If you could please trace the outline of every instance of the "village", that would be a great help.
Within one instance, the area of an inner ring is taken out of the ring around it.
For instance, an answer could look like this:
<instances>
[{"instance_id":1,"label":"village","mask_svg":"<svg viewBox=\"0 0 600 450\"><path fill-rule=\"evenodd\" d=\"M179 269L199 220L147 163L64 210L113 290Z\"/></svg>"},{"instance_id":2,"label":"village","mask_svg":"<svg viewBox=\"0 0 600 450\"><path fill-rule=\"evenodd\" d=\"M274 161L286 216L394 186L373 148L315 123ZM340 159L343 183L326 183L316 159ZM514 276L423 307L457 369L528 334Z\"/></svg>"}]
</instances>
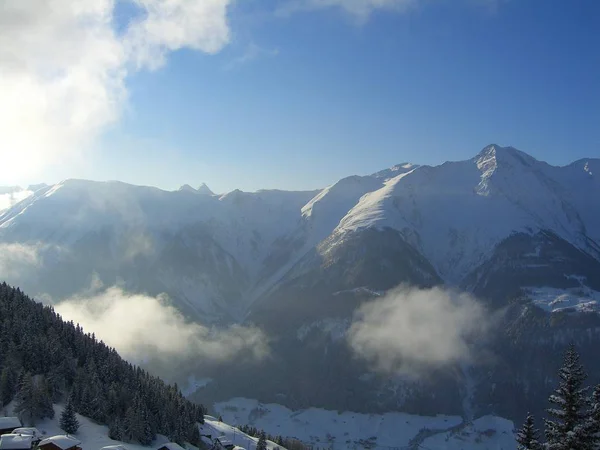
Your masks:
<instances>
[{"instance_id":1,"label":"village","mask_svg":"<svg viewBox=\"0 0 600 450\"><path fill-rule=\"evenodd\" d=\"M0 450L128 450L126 446L122 444L105 446L98 449L83 449L81 441L74 436L67 434L46 437L41 431L34 427L23 427L21 421L18 417L0 417ZM225 436L216 437L214 438L210 435L204 435L203 438L209 450L244 450L242 447L236 446ZM189 450L172 441L159 445L155 450Z\"/></svg>"}]
</instances>

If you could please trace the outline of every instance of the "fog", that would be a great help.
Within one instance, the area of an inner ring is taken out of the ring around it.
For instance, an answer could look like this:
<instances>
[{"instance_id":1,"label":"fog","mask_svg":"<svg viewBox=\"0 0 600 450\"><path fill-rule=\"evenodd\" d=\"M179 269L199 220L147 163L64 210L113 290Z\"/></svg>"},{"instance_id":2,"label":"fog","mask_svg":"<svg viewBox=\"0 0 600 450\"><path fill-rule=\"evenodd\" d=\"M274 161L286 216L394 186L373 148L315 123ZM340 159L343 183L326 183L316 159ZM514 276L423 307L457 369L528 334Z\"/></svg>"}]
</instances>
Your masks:
<instances>
[{"instance_id":1,"label":"fog","mask_svg":"<svg viewBox=\"0 0 600 450\"><path fill-rule=\"evenodd\" d=\"M171 362L175 367L192 359L200 363L212 364L224 362L240 356L257 360L265 358L269 352L268 342L262 331L256 328L235 325L224 328L211 328L192 322L187 321L166 295L152 296L124 291L121 287L115 286L104 289L94 282L91 290L55 304L55 309L66 319L80 324L86 332L94 332L97 338L118 350L121 355L132 362L141 363L155 360L164 367L164 362Z\"/></svg>"},{"instance_id":2,"label":"fog","mask_svg":"<svg viewBox=\"0 0 600 450\"><path fill-rule=\"evenodd\" d=\"M401 286L391 291L381 298L362 305L356 312L348 333L348 341L356 354L370 362L376 371L416 377L424 375L430 370L461 363L473 363L477 357L477 342L484 338L491 325L490 316L481 303L468 294L440 288L422 290Z\"/></svg>"}]
</instances>

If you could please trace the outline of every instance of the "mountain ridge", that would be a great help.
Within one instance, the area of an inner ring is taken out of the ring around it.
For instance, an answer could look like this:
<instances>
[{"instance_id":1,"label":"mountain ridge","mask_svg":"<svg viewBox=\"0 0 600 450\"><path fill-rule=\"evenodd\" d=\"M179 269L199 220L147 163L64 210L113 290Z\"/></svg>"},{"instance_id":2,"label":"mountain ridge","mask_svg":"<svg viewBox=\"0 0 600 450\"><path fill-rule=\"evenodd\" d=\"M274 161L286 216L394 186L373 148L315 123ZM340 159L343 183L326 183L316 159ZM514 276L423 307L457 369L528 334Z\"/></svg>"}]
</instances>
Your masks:
<instances>
[{"instance_id":1,"label":"mountain ridge","mask_svg":"<svg viewBox=\"0 0 600 450\"><path fill-rule=\"evenodd\" d=\"M92 283L158 298L164 294L187 319L215 327L249 324L266 332L272 344L272 363L266 368L237 363L233 366L197 367L197 377L219 379L201 388L201 397L216 401L243 396L298 409L309 407L372 412L398 409L417 414L466 414L463 406L473 404L473 410L521 420L523 404L507 398L540 395L547 376L514 359L515 353L529 354L539 367L549 368L553 362L545 356L568 337L590 336L582 345L584 352L600 344L600 319L600 201L596 159L585 159L560 167L541 162L517 150L490 145L467 160L432 166L403 163L370 175L346 177L319 191L263 190L249 193L236 190L220 195L203 195L134 185L73 180L42 189L0 214L0 266L9 282L56 302L82 296ZM357 308L401 284L424 290L437 286L465 291L494 311L503 311L503 328L493 342L498 362L492 369L453 367L415 383L382 377L354 357L343 338ZM506 380L534 380L540 387L533 390L517 381L507 385ZM600 363L586 362L600 379ZM537 332L528 340L522 340L529 326ZM284 385L291 394L280 397Z\"/></svg>"},{"instance_id":2,"label":"mountain ridge","mask_svg":"<svg viewBox=\"0 0 600 450\"><path fill-rule=\"evenodd\" d=\"M186 185L176 192L115 181L104 182L70 179L41 189L0 214L0 242L43 243L69 248L82 242L91 231L112 235L137 234L148 241L147 247L162 253L167 240L184 235L213 242L220 259L235 261L245 278L236 304L246 309L311 250L328 239L368 228L397 229L405 240L433 263L439 276L451 283L458 284L478 265L483 263L502 240L517 232L531 233L547 228L585 251L600 257L600 202L584 194L591 188L600 188L597 177L589 174L600 160L585 159L560 167L546 164L514 148L487 145L471 159L430 166L402 163L370 175L346 177L319 191L260 190L250 193L237 190L215 196L205 184L200 187L207 195L196 195L199 191ZM136 253L135 249L124 249L124 253ZM199 303L191 298L188 303Z\"/></svg>"}]
</instances>

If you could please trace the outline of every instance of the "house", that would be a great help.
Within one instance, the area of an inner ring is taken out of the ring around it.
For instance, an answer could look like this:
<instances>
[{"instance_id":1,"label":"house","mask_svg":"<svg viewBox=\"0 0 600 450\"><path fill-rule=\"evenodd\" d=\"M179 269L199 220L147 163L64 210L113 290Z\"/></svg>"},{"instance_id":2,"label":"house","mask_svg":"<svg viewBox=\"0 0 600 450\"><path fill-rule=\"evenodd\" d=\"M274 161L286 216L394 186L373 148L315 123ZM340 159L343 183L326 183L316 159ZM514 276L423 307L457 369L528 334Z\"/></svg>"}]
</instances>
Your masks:
<instances>
[{"instance_id":1,"label":"house","mask_svg":"<svg viewBox=\"0 0 600 450\"><path fill-rule=\"evenodd\" d=\"M101 448L101 450L127 450L127 448L125 446L121 445L109 445L111 446L106 446Z\"/></svg>"},{"instance_id":2,"label":"house","mask_svg":"<svg viewBox=\"0 0 600 450\"><path fill-rule=\"evenodd\" d=\"M235 446L228 438L224 436L220 436L222 437L216 438L213 442L213 449L218 450L234 450Z\"/></svg>"},{"instance_id":3,"label":"house","mask_svg":"<svg viewBox=\"0 0 600 450\"><path fill-rule=\"evenodd\" d=\"M28 450L32 449L34 445L33 440L33 436L29 435L13 434L5 434L0 437L0 450Z\"/></svg>"},{"instance_id":4,"label":"house","mask_svg":"<svg viewBox=\"0 0 600 450\"><path fill-rule=\"evenodd\" d=\"M21 421L16 417L0 417L0 435L8 434L13 432L13 430L22 426Z\"/></svg>"},{"instance_id":5,"label":"house","mask_svg":"<svg viewBox=\"0 0 600 450\"><path fill-rule=\"evenodd\" d=\"M43 433L38 430L37 428L31 427L21 427L14 430L13 430L12 434L26 435L34 437L33 438L33 444L36 445L43 439Z\"/></svg>"},{"instance_id":6,"label":"house","mask_svg":"<svg viewBox=\"0 0 600 450\"><path fill-rule=\"evenodd\" d=\"M42 440L38 445L38 449L45 450L81 450L81 441L72 436L68 435L59 435L51 437Z\"/></svg>"},{"instance_id":7,"label":"house","mask_svg":"<svg viewBox=\"0 0 600 450\"><path fill-rule=\"evenodd\" d=\"M176 443L169 442L169 443L164 444L156 450L185 450L185 449Z\"/></svg>"}]
</instances>

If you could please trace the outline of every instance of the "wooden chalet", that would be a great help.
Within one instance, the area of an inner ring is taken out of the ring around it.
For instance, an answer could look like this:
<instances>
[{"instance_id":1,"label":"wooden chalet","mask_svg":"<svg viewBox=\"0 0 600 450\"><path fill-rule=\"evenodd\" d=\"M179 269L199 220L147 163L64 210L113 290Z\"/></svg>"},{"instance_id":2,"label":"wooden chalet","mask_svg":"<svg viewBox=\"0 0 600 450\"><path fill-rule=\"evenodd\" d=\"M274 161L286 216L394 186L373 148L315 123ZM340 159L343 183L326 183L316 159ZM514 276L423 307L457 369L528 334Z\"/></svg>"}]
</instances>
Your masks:
<instances>
[{"instance_id":1,"label":"wooden chalet","mask_svg":"<svg viewBox=\"0 0 600 450\"><path fill-rule=\"evenodd\" d=\"M81 450L81 441L72 436L68 435L59 435L51 437L42 440L38 445L38 449L43 450Z\"/></svg>"},{"instance_id":2,"label":"wooden chalet","mask_svg":"<svg viewBox=\"0 0 600 450\"><path fill-rule=\"evenodd\" d=\"M164 444L157 449L158 450L185 450L185 449L176 443L170 442L165 444Z\"/></svg>"}]
</instances>

